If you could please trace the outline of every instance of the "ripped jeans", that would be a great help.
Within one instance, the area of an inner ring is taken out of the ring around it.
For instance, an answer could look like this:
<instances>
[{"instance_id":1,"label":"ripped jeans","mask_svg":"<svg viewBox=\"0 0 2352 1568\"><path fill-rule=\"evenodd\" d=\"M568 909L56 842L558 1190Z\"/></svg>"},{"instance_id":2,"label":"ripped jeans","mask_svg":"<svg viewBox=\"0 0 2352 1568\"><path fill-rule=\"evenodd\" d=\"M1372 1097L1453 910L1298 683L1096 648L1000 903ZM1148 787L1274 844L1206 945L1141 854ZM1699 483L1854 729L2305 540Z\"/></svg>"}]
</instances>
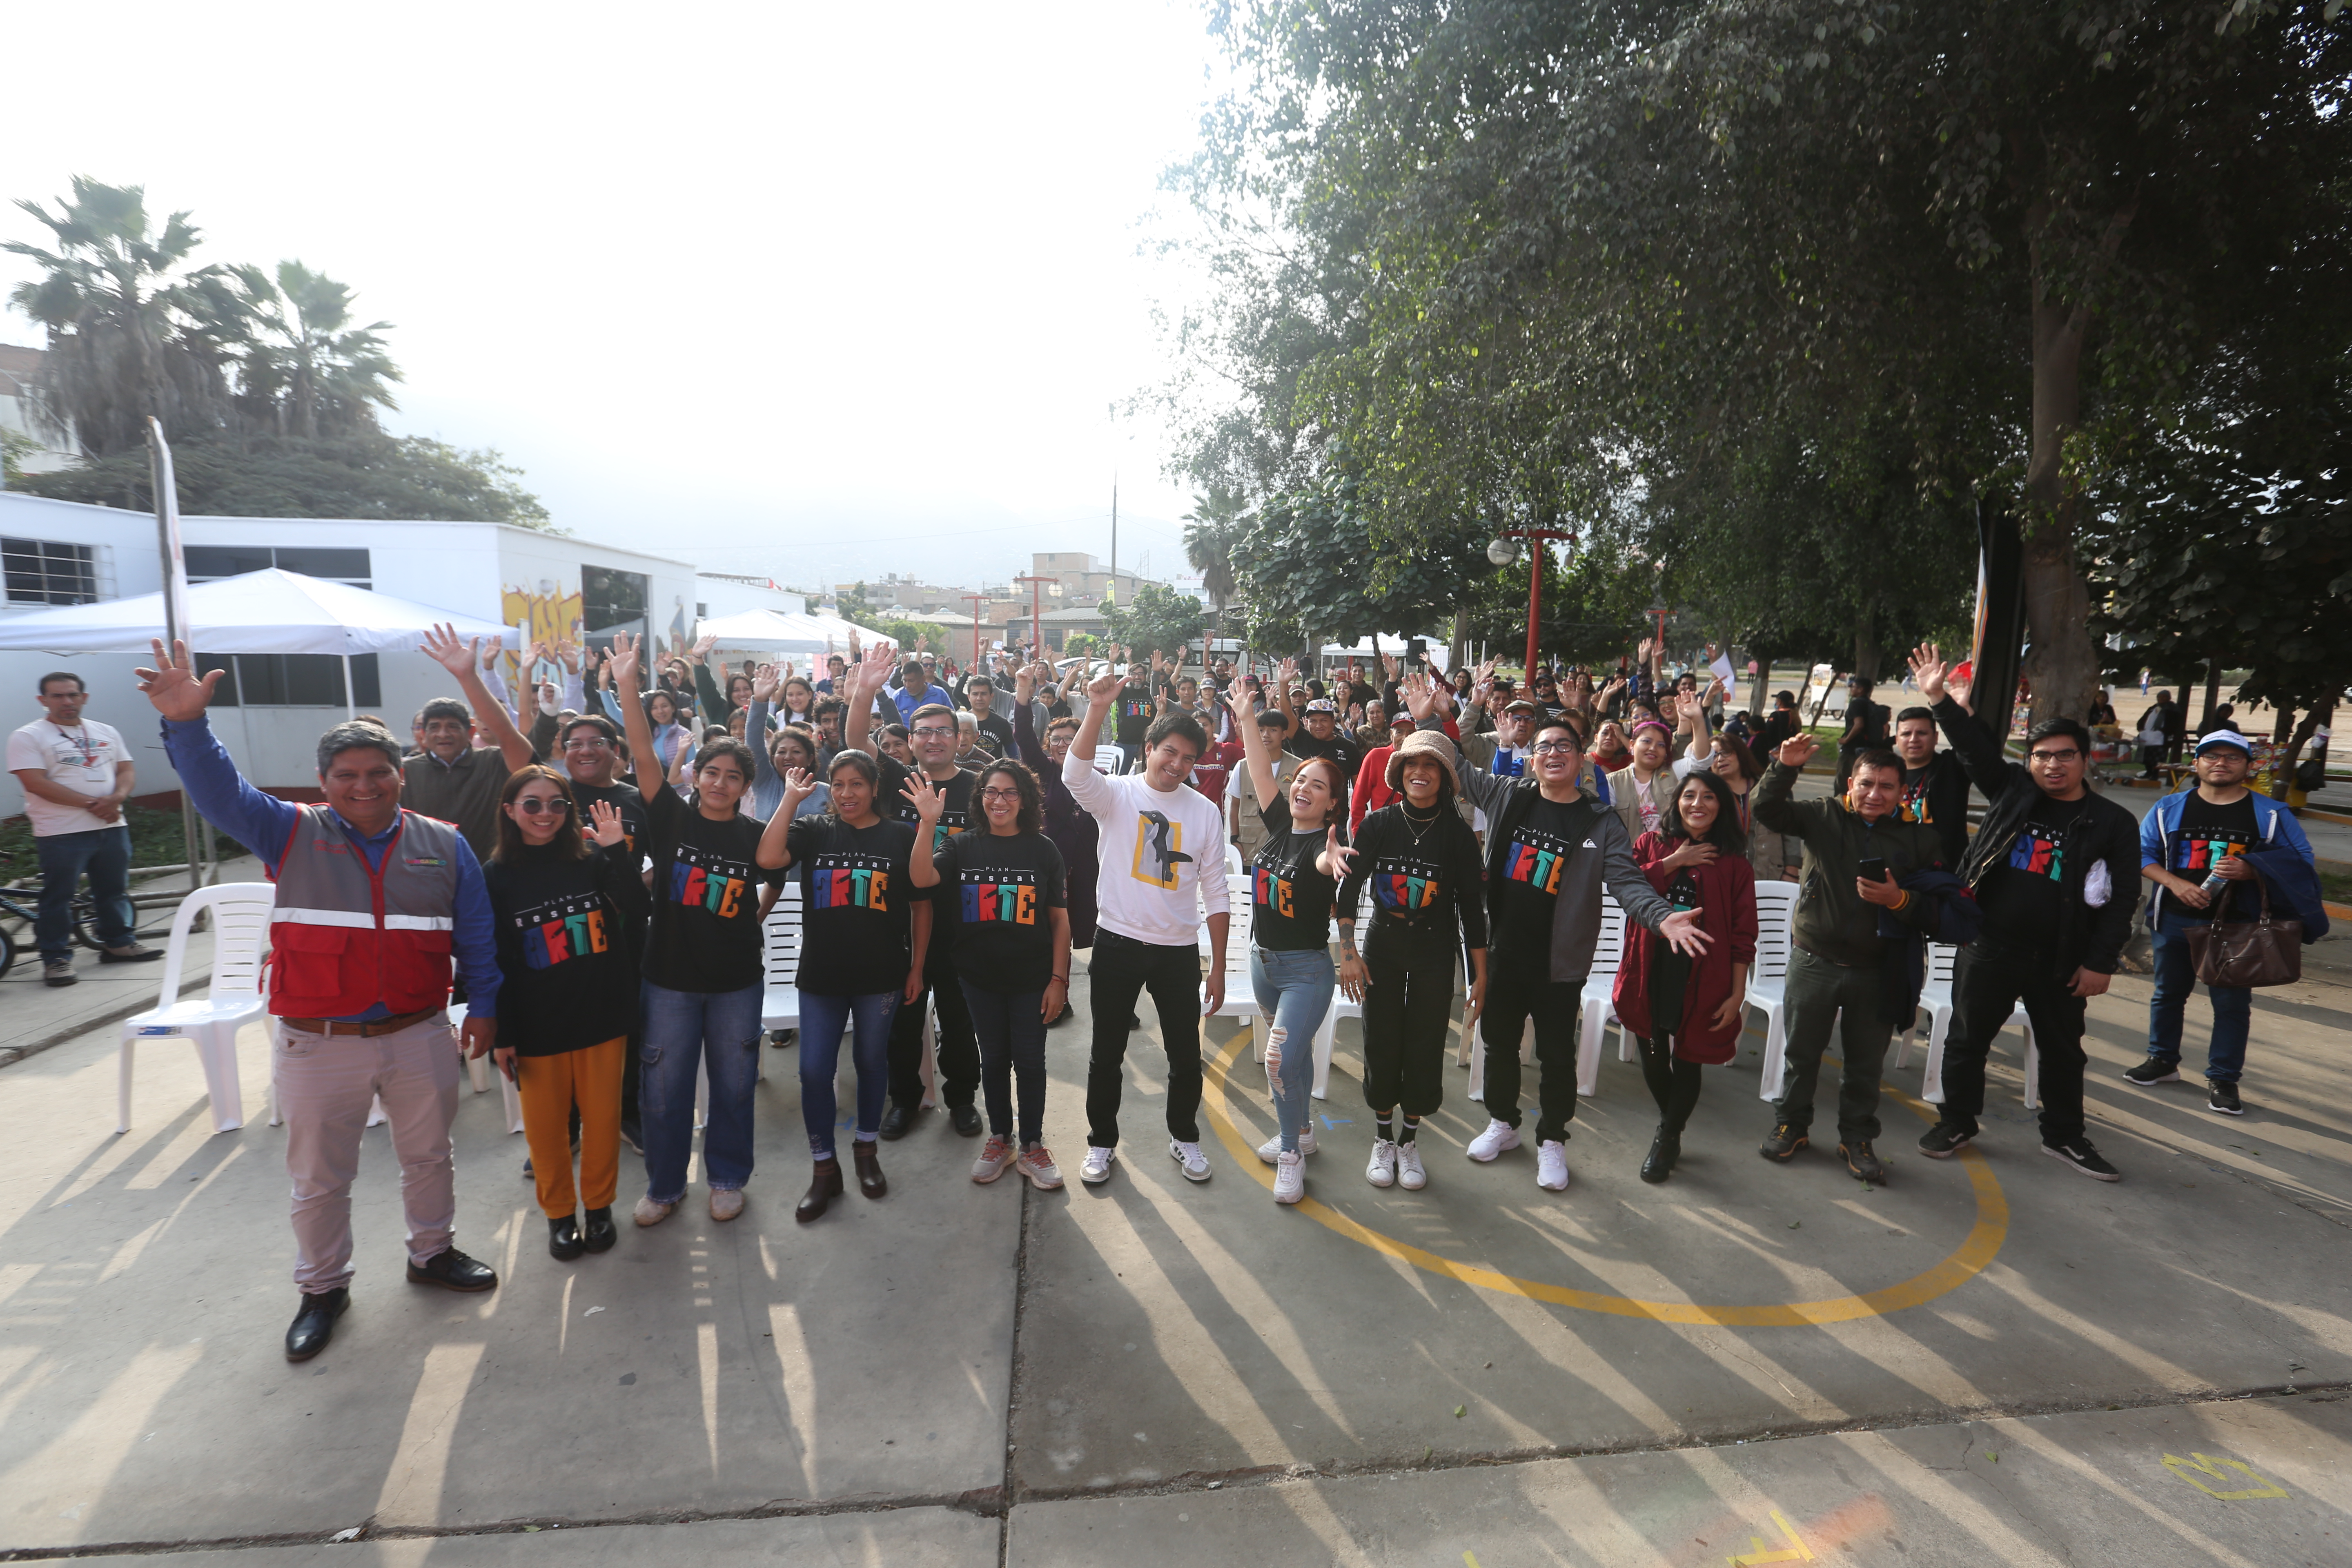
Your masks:
<instances>
[{"instance_id":1,"label":"ripped jeans","mask_svg":"<svg viewBox=\"0 0 2352 1568\"><path fill-rule=\"evenodd\" d=\"M1269 1058L1279 1055L1278 1066L1269 1061L1269 1080L1283 1152L1297 1152L1300 1131L1307 1123L1314 1062L1314 1040L1331 1005L1336 981L1333 963L1326 950L1272 950L1253 946L1251 960L1251 979L1255 1004L1267 1021Z\"/></svg>"}]
</instances>

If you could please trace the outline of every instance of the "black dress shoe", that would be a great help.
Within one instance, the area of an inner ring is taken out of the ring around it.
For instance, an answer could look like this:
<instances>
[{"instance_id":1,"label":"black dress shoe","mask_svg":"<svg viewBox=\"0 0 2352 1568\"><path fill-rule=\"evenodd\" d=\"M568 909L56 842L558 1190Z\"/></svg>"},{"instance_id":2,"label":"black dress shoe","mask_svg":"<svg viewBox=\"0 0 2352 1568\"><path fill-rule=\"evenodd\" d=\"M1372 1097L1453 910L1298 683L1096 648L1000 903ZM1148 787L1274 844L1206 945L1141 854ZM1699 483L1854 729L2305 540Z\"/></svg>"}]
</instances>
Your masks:
<instances>
[{"instance_id":1,"label":"black dress shoe","mask_svg":"<svg viewBox=\"0 0 2352 1568\"><path fill-rule=\"evenodd\" d=\"M582 1244L586 1252L600 1253L609 1250L617 1241L617 1229L612 1216L611 1206L603 1207L584 1211L581 1231Z\"/></svg>"},{"instance_id":2,"label":"black dress shoe","mask_svg":"<svg viewBox=\"0 0 2352 1568\"><path fill-rule=\"evenodd\" d=\"M915 1109L894 1102L887 1110L879 1124L878 1135L882 1140L897 1141L911 1131L916 1113Z\"/></svg>"},{"instance_id":3,"label":"black dress shoe","mask_svg":"<svg viewBox=\"0 0 2352 1568\"><path fill-rule=\"evenodd\" d=\"M982 1130L982 1119L976 1105L966 1104L951 1107L950 1110L951 1125L956 1132L966 1137L978 1136Z\"/></svg>"},{"instance_id":4,"label":"black dress shoe","mask_svg":"<svg viewBox=\"0 0 2352 1568\"><path fill-rule=\"evenodd\" d=\"M551 1256L558 1261L569 1262L577 1259L584 1251L584 1241L575 1215L550 1219L549 1248Z\"/></svg>"},{"instance_id":5,"label":"black dress shoe","mask_svg":"<svg viewBox=\"0 0 2352 1568\"><path fill-rule=\"evenodd\" d=\"M421 1265L412 1262L407 1265L407 1279L413 1283L436 1285L456 1291L470 1293L488 1291L499 1284L495 1272L488 1266L464 1254L453 1246Z\"/></svg>"},{"instance_id":6,"label":"black dress shoe","mask_svg":"<svg viewBox=\"0 0 2352 1568\"><path fill-rule=\"evenodd\" d=\"M331 1338L334 1321L346 1310L349 1299L347 1287L324 1292L302 1294L298 1313L286 1332L285 1348L289 1362L306 1362L323 1349Z\"/></svg>"},{"instance_id":7,"label":"black dress shoe","mask_svg":"<svg viewBox=\"0 0 2352 1568\"><path fill-rule=\"evenodd\" d=\"M1652 1184L1661 1184L1666 1181L1679 1156L1679 1134L1661 1127L1656 1133L1639 1173L1642 1180Z\"/></svg>"}]
</instances>

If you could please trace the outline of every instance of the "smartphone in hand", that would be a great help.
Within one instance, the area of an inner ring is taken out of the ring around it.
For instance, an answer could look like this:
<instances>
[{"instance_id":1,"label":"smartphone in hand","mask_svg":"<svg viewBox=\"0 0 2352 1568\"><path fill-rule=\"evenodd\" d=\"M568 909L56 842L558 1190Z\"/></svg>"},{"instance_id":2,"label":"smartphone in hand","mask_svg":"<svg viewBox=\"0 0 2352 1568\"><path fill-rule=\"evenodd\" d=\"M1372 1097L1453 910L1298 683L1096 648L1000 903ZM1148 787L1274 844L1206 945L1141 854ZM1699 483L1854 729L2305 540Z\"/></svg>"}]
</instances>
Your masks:
<instances>
[{"instance_id":1,"label":"smartphone in hand","mask_svg":"<svg viewBox=\"0 0 2352 1568\"><path fill-rule=\"evenodd\" d=\"M1861 878L1871 882L1883 882L1887 877L1887 864L1882 857L1864 857L1858 861L1858 873Z\"/></svg>"}]
</instances>

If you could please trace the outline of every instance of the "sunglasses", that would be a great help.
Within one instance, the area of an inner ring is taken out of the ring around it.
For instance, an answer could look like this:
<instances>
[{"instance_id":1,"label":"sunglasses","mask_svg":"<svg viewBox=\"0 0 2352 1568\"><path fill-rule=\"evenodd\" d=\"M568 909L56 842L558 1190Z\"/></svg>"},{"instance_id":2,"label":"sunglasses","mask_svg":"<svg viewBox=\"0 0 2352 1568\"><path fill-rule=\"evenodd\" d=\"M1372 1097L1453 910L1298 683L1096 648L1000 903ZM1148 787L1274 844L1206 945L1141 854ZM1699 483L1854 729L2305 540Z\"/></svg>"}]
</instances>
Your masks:
<instances>
[{"instance_id":1,"label":"sunglasses","mask_svg":"<svg viewBox=\"0 0 2352 1568\"><path fill-rule=\"evenodd\" d=\"M525 797L513 803L517 810L526 816L535 816L544 813L560 816L569 812L570 802L559 797Z\"/></svg>"},{"instance_id":2,"label":"sunglasses","mask_svg":"<svg viewBox=\"0 0 2352 1568\"><path fill-rule=\"evenodd\" d=\"M1020 793L1017 788L990 788L981 791L982 801L993 803L1017 803L1020 798Z\"/></svg>"}]
</instances>

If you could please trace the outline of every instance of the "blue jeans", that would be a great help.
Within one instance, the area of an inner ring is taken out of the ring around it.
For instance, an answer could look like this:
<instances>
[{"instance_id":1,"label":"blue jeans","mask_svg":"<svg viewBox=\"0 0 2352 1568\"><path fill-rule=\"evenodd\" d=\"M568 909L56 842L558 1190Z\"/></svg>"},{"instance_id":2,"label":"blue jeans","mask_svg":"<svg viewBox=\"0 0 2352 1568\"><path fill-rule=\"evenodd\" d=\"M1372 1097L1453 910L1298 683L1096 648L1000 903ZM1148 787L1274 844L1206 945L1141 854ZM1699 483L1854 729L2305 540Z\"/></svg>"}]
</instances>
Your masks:
<instances>
[{"instance_id":1,"label":"blue jeans","mask_svg":"<svg viewBox=\"0 0 2352 1568\"><path fill-rule=\"evenodd\" d=\"M1252 945L1251 979L1255 1004L1267 1020L1269 1048L1279 1053L1279 1067L1269 1078L1282 1150L1296 1152L1300 1131L1308 1121L1313 1068L1313 1041L1331 1005L1336 981L1333 962L1326 950L1273 951Z\"/></svg>"},{"instance_id":2,"label":"blue jeans","mask_svg":"<svg viewBox=\"0 0 2352 1568\"><path fill-rule=\"evenodd\" d=\"M819 1161L834 1157L837 1104L835 1085L841 1040L845 1030L853 1028L853 1059L856 1073L857 1137L863 1142L876 1140L887 1097L889 1046L893 1020L902 1000L901 991L859 994L826 994L801 992L798 1052L803 1120L813 1156Z\"/></svg>"},{"instance_id":3,"label":"blue jeans","mask_svg":"<svg viewBox=\"0 0 2352 1568\"><path fill-rule=\"evenodd\" d=\"M741 1189L753 1171L753 1101L759 1067L765 982L728 993L679 992L646 981L641 988L640 1107L648 1196L657 1203L676 1203L684 1196L691 1148L698 1068L708 1068L709 1091L703 1149L707 1184L714 1191Z\"/></svg>"},{"instance_id":4,"label":"blue jeans","mask_svg":"<svg viewBox=\"0 0 2352 1568\"><path fill-rule=\"evenodd\" d=\"M1042 1143L1042 1121L1046 1091L1045 1026L1042 1013L1042 993L1002 993L985 990L964 979L959 982L974 1026L980 1059L981 1085L992 1134L1012 1140L1016 1133L1014 1079L1018 1086L1017 1148Z\"/></svg>"},{"instance_id":5,"label":"blue jeans","mask_svg":"<svg viewBox=\"0 0 2352 1568\"><path fill-rule=\"evenodd\" d=\"M2175 1065L2180 1059L2185 1006L2197 984L2187 932L2206 921L2182 919L2168 909L2152 932L2155 977L2147 1048L2149 1058ZM2237 1082L2242 1075L2250 1032L2252 989L2209 986L2213 1016L2206 1077L2215 1081Z\"/></svg>"},{"instance_id":6,"label":"blue jeans","mask_svg":"<svg viewBox=\"0 0 2352 1568\"><path fill-rule=\"evenodd\" d=\"M36 922L37 945L45 962L68 962L71 955L70 903L79 877L88 874L96 905L98 937L103 947L123 947L132 942L133 910L127 894L127 876L131 847L127 825L100 829L37 837L42 880Z\"/></svg>"}]
</instances>

